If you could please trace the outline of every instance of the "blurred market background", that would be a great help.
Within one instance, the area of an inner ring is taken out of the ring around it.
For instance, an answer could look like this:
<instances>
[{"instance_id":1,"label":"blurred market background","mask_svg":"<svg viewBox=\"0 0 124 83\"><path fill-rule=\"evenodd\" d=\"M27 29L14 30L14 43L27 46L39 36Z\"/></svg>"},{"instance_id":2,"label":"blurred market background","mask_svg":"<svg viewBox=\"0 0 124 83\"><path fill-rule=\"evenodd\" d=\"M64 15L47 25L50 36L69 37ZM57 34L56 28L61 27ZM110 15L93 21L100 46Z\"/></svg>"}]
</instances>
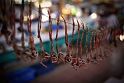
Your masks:
<instances>
[{"instance_id":1,"label":"blurred market background","mask_svg":"<svg viewBox=\"0 0 124 83\"><path fill-rule=\"evenodd\" d=\"M3 36L0 31L0 44L2 47L0 47L4 50L0 50L0 83L124 83L124 51L123 53L124 45L124 41L123 43L124 37L123 33L124 29L124 1L122 0L32 0L33 7L32 8L32 13L31 17L32 21L32 32L33 36L35 39L35 45L37 50L40 51L39 41L37 37L38 15L38 9L39 3L41 3L42 11L42 22L41 27L42 25L41 36L43 41L43 45L46 52L50 52L50 50L49 45L50 45L48 33L49 24L48 21L49 20L47 11L46 7L50 9L51 17L52 17L52 21L53 39L55 38L56 30L56 20L54 20L58 17L58 13L62 12L61 13L65 18L68 23L68 27L69 43L71 40L72 34L72 17L74 17L75 22L77 25L77 18L80 22L87 23L88 27L94 29L99 29L107 26L111 28L112 27L117 27L117 32L116 30L117 35L116 39L118 42L117 48L113 47L113 56L108 57L101 61L99 66L95 65L91 64L86 66L88 66L88 70L87 71L82 68L81 68L76 71L72 68L70 64L66 63L54 64L49 60L44 62L48 67L49 68L45 68L39 63L40 61L40 56L35 60L32 62L20 60L16 57L14 56L12 47L11 46L11 40L9 45L6 44L4 36ZM16 41L20 46L21 31L19 22L20 16L21 0L15 0L16 30ZM64 32L64 26L63 22L60 22L59 29L58 41L59 43L59 51L65 53ZM26 26L28 11L28 6L29 5L25 4L31 0L25 0L24 19L24 24L23 24L25 36L25 45L27 45L28 39L27 24ZM75 31L75 36L74 34L75 39L73 43L75 45L76 38L77 34L77 28ZM1 21L2 16L0 12L0 29L1 31L2 26ZM7 14L9 17L9 6L7 6ZM9 5L9 0L6 0L7 5ZM62 17L60 20L62 21ZM83 42L84 46L85 42ZM0 5L2 5L1 2Z\"/></svg>"}]
</instances>

